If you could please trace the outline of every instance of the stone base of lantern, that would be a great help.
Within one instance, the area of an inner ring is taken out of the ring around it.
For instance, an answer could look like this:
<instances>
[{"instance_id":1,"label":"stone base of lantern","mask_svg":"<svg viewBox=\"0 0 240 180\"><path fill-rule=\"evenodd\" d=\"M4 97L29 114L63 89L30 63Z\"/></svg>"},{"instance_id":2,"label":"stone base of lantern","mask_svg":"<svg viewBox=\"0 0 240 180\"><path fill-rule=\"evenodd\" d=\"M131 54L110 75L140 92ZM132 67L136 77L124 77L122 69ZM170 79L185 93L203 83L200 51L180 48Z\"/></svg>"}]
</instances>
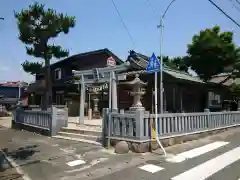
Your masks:
<instances>
[{"instance_id":1,"label":"stone base of lantern","mask_svg":"<svg viewBox=\"0 0 240 180\"><path fill-rule=\"evenodd\" d=\"M129 109L130 111L143 110L145 111L145 108L143 107L130 107Z\"/></svg>"},{"instance_id":2,"label":"stone base of lantern","mask_svg":"<svg viewBox=\"0 0 240 180\"><path fill-rule=\"evenodd\" d=\"M95 119L101 119L101 113L98 111L94 111L92 116L94 120Z\"/></svg>"}]
</instances>

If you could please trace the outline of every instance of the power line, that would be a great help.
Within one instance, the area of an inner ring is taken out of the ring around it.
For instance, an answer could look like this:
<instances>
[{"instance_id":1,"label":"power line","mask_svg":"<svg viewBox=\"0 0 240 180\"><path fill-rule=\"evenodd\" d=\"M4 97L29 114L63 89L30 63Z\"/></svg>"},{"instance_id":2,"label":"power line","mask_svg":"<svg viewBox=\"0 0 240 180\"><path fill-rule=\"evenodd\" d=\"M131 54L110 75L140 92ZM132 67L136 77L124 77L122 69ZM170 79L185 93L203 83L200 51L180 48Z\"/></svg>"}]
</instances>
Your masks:
<instances>
[{"instance_id":1,"label":"power line","mask_svg":"<svg viewBox=\"0 0 240 180\"><path fill-rule=\"evenodd\" d=\"M235 1L239 4L240 4L240 1L238 0Z\"/></svg>"},{"instance_id":2,"label":"power line","mask_svg":"<svg viewBox=\"0 0 240 180\"><path fill-rule=\"evenodd\" d=\"M207 0L214 6L223 14L230 20L239 27L240 27L240 24L237 22L229 15L221 8L215 3L211 0ZM155 9L154 9L149 0L146 0L146 1L151 9L152 9L154 13L156 13ZM240 1L239 0L235 0L239 3L240 5ZM240 10L235 4L236 7L235 8L239 9L239 13L240 11ZM231 1L233 0L228 0Z\"/></svg>"},{"instance_id":3,"label":"power line","mask_svg":"<svg viewBox=\"0 0 240 180\"><path fill-rule=\"evenodd\" d=\"M240 12L240 8L232 1L234 0L229 0L233 5L234 8Z\"/></svg>"},{"instance_id":4,"label":"power line","mask_svg":"<svg viewBox=\"0 0 240 180\"><path fill-rule=\"evenodd\" d=\"M155 9L152 5L150 1L149 0L145 0L145 1L155 14L157 15L157 13Z\"/></svg>"},{"instance_id":5,"label":"power line","mask_svg":"<svg viewBox=\"0 0 240 180\"><path fill-rule=\"evenodd\" d=\"M239 27L240 27L240 24L238 23L230 16L222 9L215 3L211 0L207 0L214 6L222 13L229 19Z\"/></svg>"},{"instance_id":6,"label":"power line","mask_svg":"<svg viewBox=\"0 0 240 180\"><path fill-rule=\"evenodd\" d=\"M123 19L119 11L117 6L114 1L115 0L111 0L114 7L117 13L119 18L121 21L121 22L125 29L129 37L132 42L134 49L135 47L135 42L127 26L123 20Z\"/></svg>"}]
</instances>

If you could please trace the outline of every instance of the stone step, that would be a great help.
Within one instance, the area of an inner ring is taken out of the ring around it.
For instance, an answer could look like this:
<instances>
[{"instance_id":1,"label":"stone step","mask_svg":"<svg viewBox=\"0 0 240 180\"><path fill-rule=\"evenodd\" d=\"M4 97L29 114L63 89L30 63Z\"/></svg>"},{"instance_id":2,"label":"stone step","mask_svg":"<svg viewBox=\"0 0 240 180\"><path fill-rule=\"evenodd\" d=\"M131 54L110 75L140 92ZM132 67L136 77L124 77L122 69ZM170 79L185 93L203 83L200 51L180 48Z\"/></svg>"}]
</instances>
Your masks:
<instances>
[{"instance_id":1,"label":"stone step","mask_svg":"<svg viewBox=\"0 0 240 180\"><path fill-rule=\"evenodd\" d=\"M61 132L64 132L78 134L87 135L98 136L102 136L102 128L100 127L95 127L83 125L79 125L81 126L70 127L72 126L68 127L65 127L61 128Z\"/></svg>"},{"instance_id":2,"label":"stone step","mask_svg":"<svg viewBox=\"0 0 240 180\"><path fill-rule=\"evenodd\" d=\"M58 138L70 140L83 142L92 144L101 145L102 130L101 126L87 125L80 124L74 123L68 123L68 127L65 127L61 128L60 132L55 136L53 137Z\"/></svg>"},{"instance_id":3,"label":"stone step","mask_svg":"<svg viewBox=\"0 0 240 180\"><path fill-rule=\"evenodd\" d=\"M53 136L53 138L63 139L68 140L80 142L91 144L102 146L102 144L98 142L90 140L78 138L68 137L69 136L55 135L57 136Z\"/></svg>"},{"instance_id":4,"label":"stone step","mask_svg":"<svg viewBox=\"0 0 240 180\"><path fill-rule=\"evenodd\" d=\"M102 138L100 137L102 136L98 136L83 134L72 133L66 132L59 132L57 135L68 137L72 138L83 139L97 142L101 143Z\"/></svg>"}]
</instances>

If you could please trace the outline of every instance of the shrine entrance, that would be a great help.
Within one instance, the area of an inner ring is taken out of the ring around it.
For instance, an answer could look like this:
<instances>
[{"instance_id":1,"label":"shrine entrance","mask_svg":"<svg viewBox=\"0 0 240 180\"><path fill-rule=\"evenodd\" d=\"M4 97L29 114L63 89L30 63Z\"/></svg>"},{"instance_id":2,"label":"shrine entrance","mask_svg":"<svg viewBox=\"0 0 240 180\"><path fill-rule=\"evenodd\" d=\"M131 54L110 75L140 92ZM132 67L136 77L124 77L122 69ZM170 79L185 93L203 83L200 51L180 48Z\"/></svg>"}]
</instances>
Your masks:
<instances>
[{"instance_id":1,"label":"shrine entrance","mask_svg":"<svg viewBox=\"0 0 240 180\"><path fill-rule=\"evenodd\" d=\"M99 110L99 97L101 94L104 96L106 95L108 99L108 108L111 110L116 111L118 110L117 93L117 85L118 81L122 80L126 80L126 75L119 74L119 73L127 70L130 65L128 61L126 63L119 65L101 68L97 68L89 70L77 71L73 70L73 75L79 79L80 80L75 80L75 82L74 83L79 85L80 91L80 98L79 119L79 123L84 123L84 106L86 102L86 93L87 91L88 109L88 116L90 119L95 118L93 119L98 119L102 116Z\"/></svg>"}]
</instances>

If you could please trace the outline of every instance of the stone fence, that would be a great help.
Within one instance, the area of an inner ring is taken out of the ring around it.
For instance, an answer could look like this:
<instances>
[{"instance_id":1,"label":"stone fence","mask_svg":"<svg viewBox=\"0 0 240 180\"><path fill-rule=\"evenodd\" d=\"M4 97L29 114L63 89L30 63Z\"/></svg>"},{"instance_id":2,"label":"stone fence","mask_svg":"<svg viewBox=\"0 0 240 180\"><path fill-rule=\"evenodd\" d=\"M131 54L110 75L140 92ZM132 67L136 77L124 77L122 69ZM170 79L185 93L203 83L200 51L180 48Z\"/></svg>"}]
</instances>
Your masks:
<instances>
[{"instance_id":1,"label":"stone fence","mask_svg":"<svg viewBox=\"0 0 240 180\"><path fill-rule=\"evenodd\" d=\"M144 143L149 144L154 136L156 129L157 131L159 136L158 138L162 140L176 138L177 137L188 136L188 138L192 135L197 134L201 134L206 132L210 132L240 125L240 111L220 112L211 112L189 113L176 113L158 114L157 116L154 114L150 114L145 111L141 109L135 111L123 112L122 113L114 112L109 113L108 109L104 109L103 116L103 142L105 146L108 141L114 146L117 142L121 141L125 141L128 143L137 145ZM155 129L154 122L156 119L157 121L158 127ZM185 141L184 139L179 141ZM168 145L171 142L167 142Z\"/></svg>"},{"instance_id":2,"label":"stone fence","mask_svg":"<svg viewBox=\"0 0 240 180\"><path fill-rule=\"evenodd\" d=\"M51 107L47 109L49 110L34 109L30 110L26 110L22 108L17 108L14 112L13 110L12 128L17 128L24 129L36 132L38 132L46 134L50 136L53 136L57 134L57 133L61 128L62 127L66 127L68 122L68 109L66 108L58 108L54 106Z\"/></svg>"}]
</instances>

